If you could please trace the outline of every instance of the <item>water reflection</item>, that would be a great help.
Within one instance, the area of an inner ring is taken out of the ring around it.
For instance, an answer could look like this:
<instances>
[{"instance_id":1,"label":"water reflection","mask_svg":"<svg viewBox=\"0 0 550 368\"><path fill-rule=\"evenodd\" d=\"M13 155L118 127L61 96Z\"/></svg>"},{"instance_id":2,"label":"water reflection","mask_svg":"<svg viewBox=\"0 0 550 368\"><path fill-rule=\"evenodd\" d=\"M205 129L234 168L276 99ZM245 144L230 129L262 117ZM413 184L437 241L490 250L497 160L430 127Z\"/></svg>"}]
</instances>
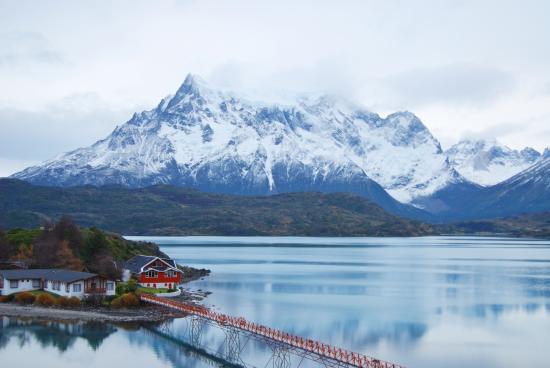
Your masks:
<instances>
[{"instance_id":1,"label":"water reflection","mask_svg":"<svg viewBox=\"0 0 550 368\"><path fill-rule=\"evenodd\" d=\"M224 246L215 245L219 239L208 238L205 245L194 238L168 239L169 246L161 248L182 263L213 269L212 275L191 284L191 288L213 291L205 302L215 309L306 337L310 337L412 367L462 367L466 365L494 368L524 365L545 366L550 359L550 242L518 239L478 238L431 238L416 239L305 239L305 246L300 246L300 239L244 239L242 244L234 239L221 240ZM172 367L207 367L224 365L215 355L223 354L224 332L209 326L205 330L202 342L206 348L194 346L186 337L186 320L175 320L166 330L155 324L122 326L51 323L4 320L0 335L0 355L3 367L35 367L39 351L41 367L64 368L84 365L91 367L123 366ZM271 349L256 341L250 341L243 353L243 360L255 366L264 367Z\"/></svg>"},{"instance_id":2,"label":"water reflection","mask_svg":"<svg viewBox=\"0 0 550 368\"><path fill-rule=\"evenodd\" d=\"M225 312L238 315L301 335L313 337L410 366L440 367L454 364L441 360L443 355L460 357L467 356L473 366L506 367L519 358L529 362L547 362L550 358L550 351L532 349L539 343L550 340L550 242L530 239L451 237L438 237L403 239L267 238L218 239L213 238L156 238L150 239L165 244L161 249L184 263L213 269L212 276L194 283L191 287L213 291L207 302ZM522 341L533 341L532 346Z\"/></svg>"},{"instance_id":3,"label":"water reflection","mask_svg":"<svg viewBox=\"0 0 550 368\"><path fill-rule=\"evenodd\" d=\"M97 322L82 322L74 323L54 321L41 321L30 319L11 319L3 316L0 331L0 347L5 347L7 343L10 339L15 340L21 348L35 340L44 348L53 347L62 353L72 347L77 338L85 340L90 348L94 351L98 349L104 340L115 331L115 327Z\"/></svg>"},{"instance_id":4,"label":"water reflection","mask_svg":"<svg viewBox=\"0 0 550 368\"><path fill-rule=\"evenodd\" d=\"M207 352L185 342L165 335L159 331L159 325L154 323L127 323L114 325L96 322L64 322L2 317L0 332L0 355L3 367L32 367L36 366L58 368L87 366L88 367L132 366L163 367L191 367L195 368L208 367L234 367Z\"/></svg>"}]
</instances>

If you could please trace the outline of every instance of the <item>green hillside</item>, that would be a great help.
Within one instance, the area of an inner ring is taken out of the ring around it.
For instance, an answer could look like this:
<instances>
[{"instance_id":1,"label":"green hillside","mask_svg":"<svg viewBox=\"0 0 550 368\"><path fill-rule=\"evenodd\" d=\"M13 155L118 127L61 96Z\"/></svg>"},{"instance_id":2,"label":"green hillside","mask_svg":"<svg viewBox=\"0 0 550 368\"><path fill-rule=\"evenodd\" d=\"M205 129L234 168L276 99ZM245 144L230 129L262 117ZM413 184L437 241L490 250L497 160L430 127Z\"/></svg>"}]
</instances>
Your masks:
<instances>
[{"instance_id":1,"label":"green hillside","mask_svg":"<svg viewBox=\"0 0 550 368\"><path fill-rule=\"evenodd\" d=\"M67 188L35 186L18 180L0 179L0 224L6 228L21 227L31 228L39 226L46 221L54 221L64 215L70 216L81 226L89 227L93 226L126 235L269 235L322 236L416 236L434 234L433 228L429 225L400 218L388 213L375 204L360 196L344 193L329 194L312 192L281 194L272 196L237 196L199 192L184 188L169 186L155 186L139 189L131 189L120 187L73 187Z\"/></svg>"}]
</instances>

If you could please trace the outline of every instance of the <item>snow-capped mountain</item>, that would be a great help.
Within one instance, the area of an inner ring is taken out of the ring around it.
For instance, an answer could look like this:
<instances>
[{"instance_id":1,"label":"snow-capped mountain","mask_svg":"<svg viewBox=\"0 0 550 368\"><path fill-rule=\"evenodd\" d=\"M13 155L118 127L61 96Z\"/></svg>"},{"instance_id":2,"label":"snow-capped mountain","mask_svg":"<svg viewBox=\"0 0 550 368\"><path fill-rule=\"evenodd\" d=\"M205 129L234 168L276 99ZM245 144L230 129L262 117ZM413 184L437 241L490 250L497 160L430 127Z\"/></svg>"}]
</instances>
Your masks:
<instances>
[{"instance_id":1,"label":"snow-capped mountain","mask_svg":"<svg viewBox=\"0 0 550 368\"><path fill-rule=\"evenodd\" d=\"M497 184L509 178L535 164L541 157L540 153L532 148L527 147L520 151L512 149L494 140L462 140L446 151L450 163L462 176L475 183L485 186L489 186Z\"/></svg>"},{"instance_id":2,"label":"snow-capped mountain","mask_svg":"<svg viewBox=\"0 0 550 368\"><path fill-rule=\"evenodd\" d=\"M161 183L190 186L203 190L242 194L263 194L303 190L346 191L362 194L376 192L380 202L390 202L376 182L400 202L411 202L416 198L425 197L451 184L456 185L465 181L450 165L438 142L419 119L410 112L397 112L384 118L342 99L328 96L299 98L287 105L251 101L236 94L213 88L199 78L189 75L176 93L163 99L155 109L135 114L129 121L118 127L106 138L90 146L61 155L38 166L28 168L12 177L40 184L65 186L84 185L120 184L136 187Z\"/></svg>"}]
</instances>

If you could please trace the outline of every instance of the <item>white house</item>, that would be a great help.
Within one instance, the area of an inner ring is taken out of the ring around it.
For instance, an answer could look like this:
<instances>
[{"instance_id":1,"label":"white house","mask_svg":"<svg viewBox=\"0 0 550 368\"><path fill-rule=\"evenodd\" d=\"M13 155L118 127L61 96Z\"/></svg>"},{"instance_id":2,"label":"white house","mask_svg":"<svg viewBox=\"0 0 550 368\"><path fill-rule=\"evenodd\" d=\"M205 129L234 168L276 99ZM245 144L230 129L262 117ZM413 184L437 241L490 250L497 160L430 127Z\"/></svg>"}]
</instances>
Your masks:
<instances>
[{"instance_id":1,"label":"white house","mask_svg":"<svg viewBox=\"0 0 550 368\"><path fill-rule=\"evenodd\" d=\"M75 271L58 269L20 269L18 270L0 270L0 295L7 295L24 291L43 290L62 296L83 298L88 295L115 295L115 281L106 278L93 273Z\"/></svg>"}]
</instances>

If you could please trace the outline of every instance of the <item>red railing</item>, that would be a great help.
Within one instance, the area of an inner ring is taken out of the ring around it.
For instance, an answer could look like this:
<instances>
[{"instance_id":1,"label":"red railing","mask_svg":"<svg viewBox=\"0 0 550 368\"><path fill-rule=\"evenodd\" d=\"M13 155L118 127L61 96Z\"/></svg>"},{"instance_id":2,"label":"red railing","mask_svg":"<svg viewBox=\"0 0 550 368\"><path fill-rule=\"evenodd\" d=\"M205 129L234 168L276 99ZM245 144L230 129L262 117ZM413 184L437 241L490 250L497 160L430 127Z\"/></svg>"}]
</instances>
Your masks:
<instances>
[{"instance_id":1,"label":"red railing","mask_svg":"<svg viewBox=\"0 0 550 368\"><path fill-rule=\"evenodd\" d=\"M233 317L215 312L205 307L178 302L161 298L148 294L141 294L141 300L155 304L160 305L205 318L215 322L223 326L230 326L255 334L260 335L323 357L330 358L353 367L366 368L404 368L398 365L373 358L366 355L353 352L313 340L304 338L258 324L250 322L241 317Z\"/></svg>"}]
</instances>

